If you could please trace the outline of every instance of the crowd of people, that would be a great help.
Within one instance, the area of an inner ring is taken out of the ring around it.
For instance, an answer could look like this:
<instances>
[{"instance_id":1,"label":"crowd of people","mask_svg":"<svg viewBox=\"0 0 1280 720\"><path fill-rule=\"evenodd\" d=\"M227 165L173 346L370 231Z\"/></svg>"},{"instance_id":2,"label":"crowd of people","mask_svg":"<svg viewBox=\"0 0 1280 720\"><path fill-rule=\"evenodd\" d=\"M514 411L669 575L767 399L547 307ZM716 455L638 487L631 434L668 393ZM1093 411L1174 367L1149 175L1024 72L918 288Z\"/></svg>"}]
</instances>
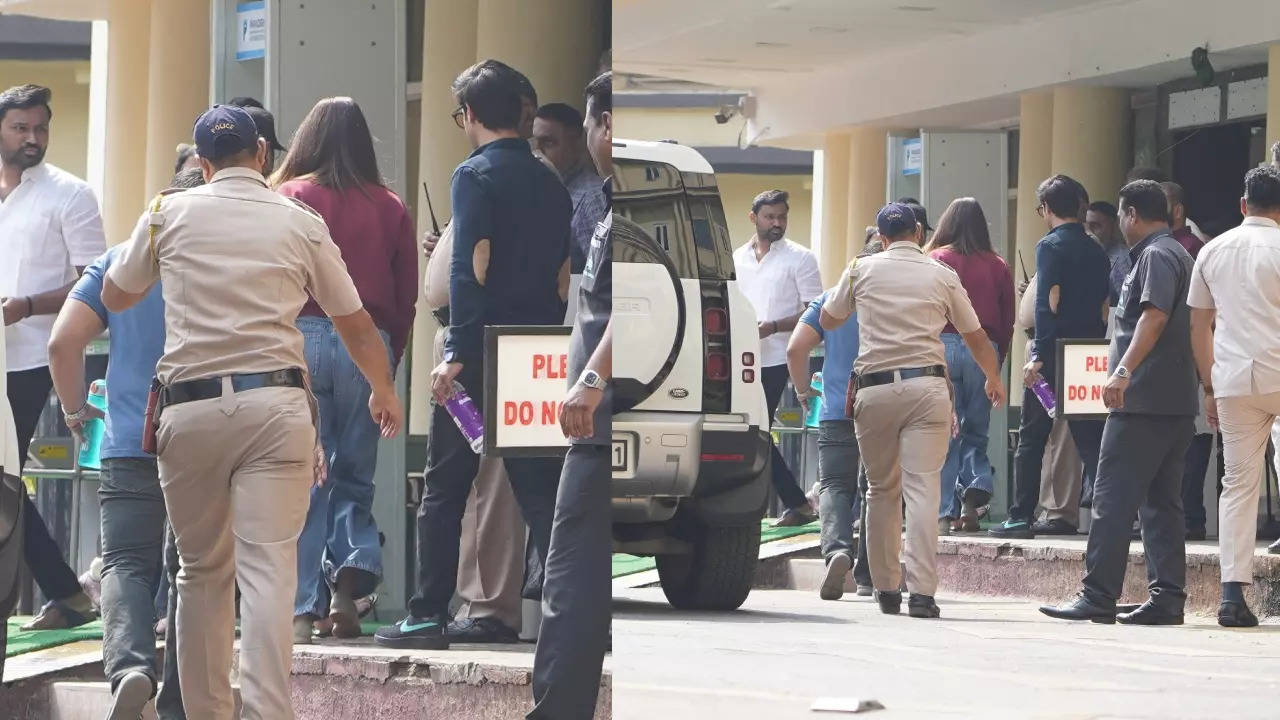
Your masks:
<instances>
[{"instance_id":1,"label":"crowd of people","mask_svg":"<svg viewBox=\"0 0 1280 720\"><path fill-rule=\"evenodd\" d=\"M1204 486L1215 435L1220 438L1219 532L1223 582L1218 621L1229 628L1258 623L1245 600L1257 527L1257 506L1267 442L1280 410L1271 394L1280 378L1280 359L1265 339L1279 314L1272 282L1280 205L1280 142L1269 165L1251 170L1245 178L1239 227L1208 237L1187 215L1186 191L1154 168L1134 168L1115 203L1091 200L1083 185L1067 175L1053 175L1036 188L1036 210L1049 232L1036 244L1035 273L1015 287L1013 271L992 245L987 219L975 198L951 201L934 230L914 197L886 205L868 230L866 246L832 289L813 288L818 268L811 252L784 238L788 195L778 189L759 194L750 210L757 232L736 254L738 277L758 313L762 339L789 332L786 363L797 398L805 409L820 396L818 506L826 571L820 597L838 600L851 570L859 595L876 595L884 612L898 613L905 585L911 615L935 618L937 534L980 532L995 486L987 449L991 409L1005 400L999 371L1020 329L1027 335L1027 364L1014 373L1024 387L1008 517L987 531L999 539L1078 534L1081 508L1088 509L1086 572L1081 593L1065 603L1040 609L1050 617L1139 624L1181 624L1185 602L1185 542L1206 538ZM1059 414L1031 388L1054 379L1059 338L1093 338L1109 343L1109 378L1103 391L1106 420ZM1143 540L1150 578L1149 598L1142 604L1118 606L1132 538ZM794 501L775 471L775 484L788 509L779 524L803 522L809 505ZM811 386L810 356L824 344L821 392ZM906 583L899 579L899 558L905 553Z\"/></svg>"},{"instance_id":2,"label":"crowd of people","mask_svg":"<svg viewBox=\"0 0 1280 720\"><path fill-rule=\"evenodd\" d=\"M49 89L29 84L0 92L0 243L18 263L0 263L7 407L0 407L0 466L5 474L3 519L23 528L19 548L47 602L25 629L71 628L102 615L104 670L113 690L112 718L135 718L154 696L160 718L232 717L232 628L239 615L239 687L245 717L290 718L291 647L319 636L357 637L382 577L382 541L372 511L378 442L402 430L402 410L394 379L409 342L419 292L417 231L409 211L381 174L367 118L351 97L325 98L312 108L286 147L276 138L273 116L251 97L213 106L195 121L192 144L179 146L172 185L147 204L129 238L108 249L96 199L86 184L44 161L53 110ZM513 642L520 627L520 597L543 602L535 665L531 718L588 718L594 711L609 632L609 498L607 476L611 362L611 279L609 179L612 174L612 74L606 69L584 89L585 114L562 102L542 106L527 76L490 59L465 70L453 84L454 120L475 150L454 172L447 229L425 233L422 245L430 265L424 290L440 326L427 473L417 526L417 587L404 620L376 631L379 645L441 649L453 642ZM445 405L462 389L480 406L485 391L483 329L486 325L558 325L573 323L568 388L559 422L571 445L567 458L481 458L455 424ZM68 427L79 437L93 419L106 423L101 455L101 580L73 573L17 478L50 390L55 390ZM110 337L106 411L89 403L84 350L105 329ZM5 582L0 589L0 617L12 612L18 584ZM165 667L156 669L155 633L166 636ZM457 595L465 606L454 618L448 608Z\"/></svg>"}]
</instances>

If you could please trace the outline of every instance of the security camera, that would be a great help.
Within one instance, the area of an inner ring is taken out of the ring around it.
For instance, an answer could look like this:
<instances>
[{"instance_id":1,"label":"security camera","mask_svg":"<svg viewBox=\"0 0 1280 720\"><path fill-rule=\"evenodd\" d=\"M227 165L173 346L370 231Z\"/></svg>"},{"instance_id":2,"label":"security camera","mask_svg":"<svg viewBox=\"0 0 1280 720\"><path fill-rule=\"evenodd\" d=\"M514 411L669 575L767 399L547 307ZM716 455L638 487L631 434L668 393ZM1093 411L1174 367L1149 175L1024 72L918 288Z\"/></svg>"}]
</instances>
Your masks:
<instances>
[{"instance_id":1,"label":"security camera","mask_svg":"<svg viewBox=\"0 0 1280 720\"><path fill-rule=\"evenodd\" d=\"M739 113L739 107L732 105L722 105L719 110L714 116L716 123L722 125L727 123Z\"/></svg>"}]
</instances>

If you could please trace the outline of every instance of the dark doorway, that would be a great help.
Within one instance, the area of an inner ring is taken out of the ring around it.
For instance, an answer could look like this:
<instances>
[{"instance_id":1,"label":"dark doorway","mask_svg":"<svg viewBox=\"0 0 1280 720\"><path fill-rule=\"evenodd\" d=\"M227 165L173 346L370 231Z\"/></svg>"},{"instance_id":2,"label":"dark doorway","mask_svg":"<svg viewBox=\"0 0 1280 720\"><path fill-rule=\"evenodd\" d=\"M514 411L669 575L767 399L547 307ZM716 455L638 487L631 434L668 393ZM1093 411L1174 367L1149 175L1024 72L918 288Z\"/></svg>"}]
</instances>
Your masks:
<instances>
[{"instance_id":1,"label":"dark doorway","mask_svg":"<svg viewBox=\"0 0 1280 720\"><path fill-rule=\"evenodd\" d=\"M1174 133L1173 162L1173 178L1184 188L1188 216L1198 224L1204 232L1212 236L1238 225L1242 219L1239 207L1244 175L1262 160L1261 148L1265 141L1264 123L1261 119L1205 127Z\"/></svg>"}]
</instances>

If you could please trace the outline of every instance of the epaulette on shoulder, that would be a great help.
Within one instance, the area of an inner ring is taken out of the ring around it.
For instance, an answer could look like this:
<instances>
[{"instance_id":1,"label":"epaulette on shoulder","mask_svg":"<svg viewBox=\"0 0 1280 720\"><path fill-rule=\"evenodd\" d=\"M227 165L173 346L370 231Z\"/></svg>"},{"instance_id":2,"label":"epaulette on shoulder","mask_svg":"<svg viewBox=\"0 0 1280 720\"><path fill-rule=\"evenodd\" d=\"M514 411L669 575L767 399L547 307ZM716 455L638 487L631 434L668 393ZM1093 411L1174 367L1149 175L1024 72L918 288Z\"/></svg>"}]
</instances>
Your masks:
<instances>
[{"instance_id":1,"label":"epaulette on shoulder","mask_svg":"<svg viewBox=\"0 0 1280 720\"><path fill-rule=\"evenodd\" d=\"M179 193L185 192L188 188L171 187L160 191L157 196L163 197Z\"/></svg>"},{"instance_id":2,"label":"epaulette on shoulder","mask_svg":"<svg viewBox=\"0 0 1280 720\"><path fill-rule=\"evenodd\" d=\"M298 198L290 196L285 196L287 200L288 200L301 211L306 213L315 219L323 223L324 221L321 215L313 208Z\"/></svg>"}]
</instances>

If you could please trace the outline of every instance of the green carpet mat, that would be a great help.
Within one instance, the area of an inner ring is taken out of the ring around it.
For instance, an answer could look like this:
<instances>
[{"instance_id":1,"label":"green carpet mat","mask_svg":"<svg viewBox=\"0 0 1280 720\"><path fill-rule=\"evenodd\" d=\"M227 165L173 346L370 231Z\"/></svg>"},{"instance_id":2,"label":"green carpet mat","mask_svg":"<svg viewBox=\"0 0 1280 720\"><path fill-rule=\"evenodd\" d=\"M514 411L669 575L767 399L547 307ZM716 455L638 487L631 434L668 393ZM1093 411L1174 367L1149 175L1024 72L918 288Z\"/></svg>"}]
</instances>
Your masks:
<instances>
[{"instance_id":1,"label":"green carpet mat","mask_svg":"<svg viewBox=\"0 0 1280 720\"><path fill-rule=\"evenodd\" d=\"M22 624L29 621L30 617L15 616L8 619L8 640L5 657L9 657L84 640L101 640L103 636L101 621L96 621L76 628L63 630L25 631L18 630Z\"/></svg>"},{"instance_id":2,"label":"green carpet mat","mask_svg":"<svg viewBox=\"0 0 1280 720\"><path fill-rule=\"evenodd\" d=\"M619 553L614 553L612 560L612 577L616 578L653 569L656 565L653 557L645 557ZM819 532L819 523L815 522L802 526L777 528L772 527L773 519L766 518L761 521L761 544L791 537L807 534L815 534Z\"/></svg>"}]
</instances>

